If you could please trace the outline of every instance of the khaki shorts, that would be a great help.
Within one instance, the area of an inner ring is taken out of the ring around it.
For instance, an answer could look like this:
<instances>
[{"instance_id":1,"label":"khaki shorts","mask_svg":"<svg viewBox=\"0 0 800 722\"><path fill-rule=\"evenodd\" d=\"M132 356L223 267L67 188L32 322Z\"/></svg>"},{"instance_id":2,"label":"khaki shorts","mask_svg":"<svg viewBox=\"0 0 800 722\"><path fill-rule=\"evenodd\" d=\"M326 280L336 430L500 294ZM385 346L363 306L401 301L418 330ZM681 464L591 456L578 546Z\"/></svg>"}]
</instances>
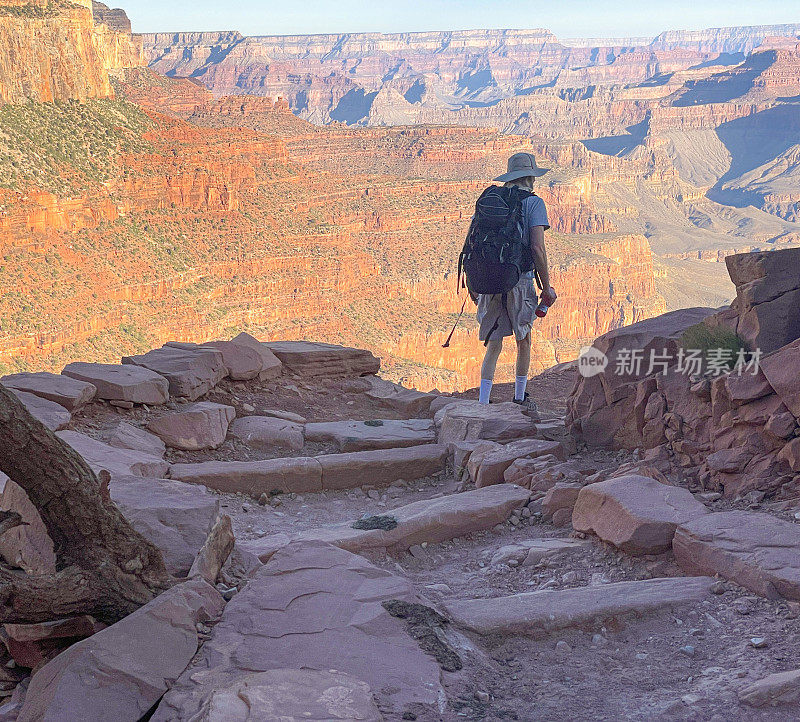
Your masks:
<instances>
[{"instance_id":1,"label":"khaki shorts","mask_svg":"<svg viewBox=\"0 0 800 722\"><path fill-rule=\"evenodd\" d=\"M518 284L506 294L507 299L506 310L503 307L501 294L491 295L478 295L477 319L480 325L479 334L480 340L485 342L495 323L499 323L492 333L491 340L514 335L518 341L523 339L530 333L537 304L537 295L534 285L533 272L523 274Z\"/></svg>"}]
</instances>

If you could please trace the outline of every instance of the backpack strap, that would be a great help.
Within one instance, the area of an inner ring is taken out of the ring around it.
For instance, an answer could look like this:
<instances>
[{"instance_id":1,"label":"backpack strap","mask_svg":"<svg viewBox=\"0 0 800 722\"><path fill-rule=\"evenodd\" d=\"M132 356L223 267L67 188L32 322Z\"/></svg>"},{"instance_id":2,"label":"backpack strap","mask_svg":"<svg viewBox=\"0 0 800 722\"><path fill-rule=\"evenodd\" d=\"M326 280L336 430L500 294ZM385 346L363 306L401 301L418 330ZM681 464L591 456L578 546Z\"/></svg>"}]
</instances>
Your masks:
<instances>
[{"instance_id":1,"label":"backpack strap","mask_svg":"<svg viewBox=\"0 0 800 722\"><path fill-rule=\"evenodd\" d=\"M502 309L497 318L494 324L490 330L484 343L484 346L488 346L492 336L499 326L500 319L502 315L502 311L505 311L513 331L513 325L507 305L508 299L508 295L505 291L501 296Z\"/></svg>"}]
</instances>

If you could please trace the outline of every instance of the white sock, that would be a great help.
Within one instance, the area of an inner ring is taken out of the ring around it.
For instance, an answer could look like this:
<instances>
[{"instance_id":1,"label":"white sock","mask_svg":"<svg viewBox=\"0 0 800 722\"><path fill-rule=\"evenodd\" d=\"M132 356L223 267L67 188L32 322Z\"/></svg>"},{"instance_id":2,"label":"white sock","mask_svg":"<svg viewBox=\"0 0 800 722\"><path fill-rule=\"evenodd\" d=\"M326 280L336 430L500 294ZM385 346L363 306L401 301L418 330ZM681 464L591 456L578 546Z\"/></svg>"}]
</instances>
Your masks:
<instances>
[{"instance_id":1,"label":"white sock","mask_svg":"<svg viewBox=\"0 0 800 722\"><path fill-rule=\"evenodd\" d=\"M515 400L520 401L524 400L527 383L528 379L527 376L515 376Z\"/></svg>"},{"instance_id":2,"label":"white sock","mask_svg":"<svg viewBox=\"0 0 800 722\"><path fill-rule=\"evenodd\" d=\"M493 384L493 380L489 379L481 379L480 385L479 398L479 402L482 404L489 404L490 395Z\"/></svg>"}]
</instances>

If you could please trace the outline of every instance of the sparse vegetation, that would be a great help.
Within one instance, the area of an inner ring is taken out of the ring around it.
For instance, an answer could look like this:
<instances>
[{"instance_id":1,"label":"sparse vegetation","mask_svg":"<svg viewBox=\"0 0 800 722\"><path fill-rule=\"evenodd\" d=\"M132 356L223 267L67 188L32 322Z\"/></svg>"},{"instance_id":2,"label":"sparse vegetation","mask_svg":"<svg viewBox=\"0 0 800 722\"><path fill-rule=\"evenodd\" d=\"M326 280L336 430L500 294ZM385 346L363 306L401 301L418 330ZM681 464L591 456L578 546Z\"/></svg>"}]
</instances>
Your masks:
<instances>
[{"instance_id":1,"label":"sparse vegetation","mask_svg":"<svg viewBox=\"0 0 800 722\"><path fill-rule=\"evenodd\" d=\"M736 362L737 358L742 350L748 350L744 340L731 330L723 326L710 327L702 322L686 329L681 337L680 342L681 347L687 351L694 350L700 350L704 358L708 357L709 351L719 349L722 353L721 358L724 362L719 365L732 369ZM730 356L729 364L726 360Z\"/></svg>"},{"instance_id":2,"label":"sparse vegetation","mask_svg":"<svg viewBox=\"0 0 800 722\"><path fill-rule=\"evenodd\" d=\"M33 186L63 195L86 189L89 184L106 182L114 176L121 153L141 152L152 148L141 136L155 124L139 107L123 101L95 100L82 103L76 101L49 103L30 102L20 105L10 104L0 107L0 187L21 191Z\"/></svg>"},{"instance_id":3,"label":"sparse vegetation","mask_svg":"<svg viewBox=\"0 0 800 722\"><path fill-rule=\"evenodd\" d=\"M40 1L36 2L32 2L22 5L12 5L0 4L0 16L7 16L28 18L35 19L43 19L57 16L68 9L81 7L80 6L66 0L47 0L44 2Z\"/></svg>"}]
</instances>

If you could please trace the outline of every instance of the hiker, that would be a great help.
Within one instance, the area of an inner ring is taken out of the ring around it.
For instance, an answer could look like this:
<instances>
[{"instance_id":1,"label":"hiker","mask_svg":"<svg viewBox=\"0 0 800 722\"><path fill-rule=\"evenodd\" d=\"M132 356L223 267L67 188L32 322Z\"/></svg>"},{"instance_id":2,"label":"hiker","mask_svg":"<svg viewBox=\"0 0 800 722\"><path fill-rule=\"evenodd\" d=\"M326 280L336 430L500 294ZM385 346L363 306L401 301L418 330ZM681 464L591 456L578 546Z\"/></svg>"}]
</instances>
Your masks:
<instances>
[{"instance_id":1,"label":"hiker","mask_svg":"<svg viewBox=\"0 0 800 722\"><path fill-rule=\"evenodd\" d=\"M514 402L523 406L524 413L535 415L537 407L526 391L531 354L531 331L534 315L543 316L558 297L551 285L543 232L550 228L545 204L532 190L535 179L550 170L538 167L534 155L520 151L509 158L507 172L494 179L505 185L488 187L478 201L462 257L467 285L477 305L477 317L480 325L479 336L487 348L481 370L479 401L483 404L489 403L497 362L502 349L504 337L515 335L517 347ZM540 304L537 310L537 295L534 285L535 275L542 291Z\"/></svg>"}]
</instances>

